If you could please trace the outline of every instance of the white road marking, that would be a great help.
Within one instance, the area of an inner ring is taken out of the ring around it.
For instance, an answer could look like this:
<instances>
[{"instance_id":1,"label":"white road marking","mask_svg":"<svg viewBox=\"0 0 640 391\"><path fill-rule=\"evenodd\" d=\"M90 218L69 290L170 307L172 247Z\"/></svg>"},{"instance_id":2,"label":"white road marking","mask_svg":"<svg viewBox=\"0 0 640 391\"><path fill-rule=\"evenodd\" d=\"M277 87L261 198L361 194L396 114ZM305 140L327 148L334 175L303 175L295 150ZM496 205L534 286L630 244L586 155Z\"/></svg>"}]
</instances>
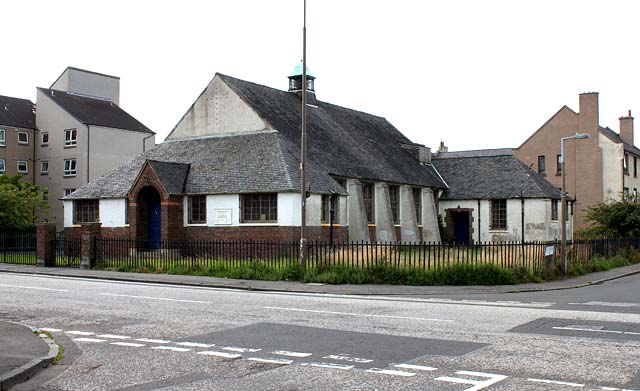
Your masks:
<instances>
[{"instance_id":1,"label":"white road marking","mask_svg":"<svg viewBox=\"0 0 640 391\"><path fill-rule=\"evenodd\" d=\"M623 307L636 307L640 306L640 304L636 303L614 302L592 301L588 302L580 303L569 303L567 304L576 305L597 306Z\"/></svg>"},{"instance_id":2,"label":"white road marking","mask_svg":"<svg viewBox=\"0 0 640 391\"><path fill-rule=\"evenodd\" d=\"M84 342L97 343L106 342L106 340L102 339L88 338L80 337L82 338L77 338L73 339L74 341L79 342Z\"/></svg>"},{"instance_id":3,"label":"white road marking","mask_svg":"<svg viewBox=\"0 0 640 391\"><path fill-rule=\"evenodd\" d=\"M141 342L151 343L164 344L172 342L168 340L152 339L144 338L140 338L135 340Z\"/></svg>"},{"instance_id":4,"label":"white road marking","mask_svg":"<svg viewBox=\"0 0 640 391\"><path fill-rule=\"evenodd\" d=\"M481 381L451 377L439 377L434 380L436 380L454 383L463 384L469 384L474 386L463 391L477 391L486 388L503 380L507 378L507 376L495 374L484 373L480 372L466 371L457 371L456 374L461 375L468 376L481 377L488 378L488 380Z\"/></svg>"},{"instance_id":5,"label":"white road marking","mask_svg":"<svg viewBox=\"0 0 640 391\"><path fill-rule=\"evenodd\" d=\"M211 302L204 301L188 300L178 299L174 299L158 297L144 296L126 295L106 293L99 294L105 296L118 297L135 298L139 299L158 300L162 301L179 302L188 303L207 304L211 304Z\"/></svg>"},{"instance_id":6,"label":"white road marking","mask_svg":"<svg viewBox=\"0 0 640 391\"><path fill-rule=\"evenodd\" d=\"M152 349L161 350L167 350L179 352L187 352L191 350L191 349L186 348L182 348L169 346L154 346L156 347L152 347Z\"/></svg>"},{"instance_id":7,"label":"white road marking","mask_svg":"<svg viewBox=\"0 0 640 391\"><path fill-rule=\"evenodd\" d=\"M266 359L253 357L249 357L248 360L257 362L268 363L276 364L281 365L289 365L294 362L292 360L282 359Z\"/></svg>"},{"instance_id":8,"label":"white road marking","mask_svg":"<svg viewBox=\"0 0 640 391\"><path fill-rule=\"evenodd\" d=\"M59 332L63 331L61 329L51 328L41 328L38 330L42 331L51 332Z\"/></svg>"},{"instance_id":9,"label":"white road marking","mask_svg":"<svg viewBox=\"0 0 640 391\"><path fill-rule=\"evenodd\" d=\"M355 367L352 365L345 365L330 363L304 363L300 365L306 366L310 366L322 368L326 368L342 370L347 370L352 369Z\"/></svg>"},{"instance_id":10,"label":"white road marking","mask_svg":"<svg viewBox=\"0 0 640 391\"><path fill-rule=\"evenodd\" d=\"M558 381L553 380L541 379L530 378L526 381L533 382L551 384L565 385L567 386L576 387L581 388L579 387L584 387L584 384L575 383Z\"/></svg>"},{"instance_id":11,"label":"white road marking","mask_svg":"<svg viewBox=\"0 0 640 391\"><path fill-rule=\"evenodd\" d=\"M263 349L256 349L248 348L236 347L230 346L232 347L223 347L222 349L224 350L241 353L249 353L258 352L262 350Z\"/></svg>"},{"instance_id":12,"label":"white road marking","mask_svg":"<svg viewBox=\"0 0 640 391\"><path fill-rule=\"evenodd\" d=\"M4 287L22 289L28 289L37 290L50 291L65 292L69 292L68 290L64 289L60 289L48 288L40 287L22 286L18 285L0 284L0 287Z\"/></svg>"},{"instance_id":13,"label":"white road marking","mask_svg":"<svg viewBox=\"0 0 640 391\"><path fill-rule=\"evenodd\" d=\"M180 342L175 344L182 346L194 347L203 348L207 348L215 346L214 344L195 343L193 342Z\"/></svg>"},{"instance_id":14,"label":"white road marking","mask_svg":"<svg viewBox=\"0 0 640 391\"><path fill-rule=\"evenodd\" d=\"M530 303L515 301L497 301L477 300L465 299L457 300L442 298L444 299L434 298L429 299L422 299L422 301L430 303L449 304L460 304L480 306L492 306L515 307L527 307L544 308L552 306L557 303L551 302L530 302Z\"/></svg>"},{"instance_id":15,"label":"white road marking","mask_svg":"<svg viewBox=\"0 0 640 391\"><path fill-rule=\"evenodd\" d=\"M287 351L275 351L271 354L280 355L294 357L301 358L308 357L312 355L312 353L306 353Z\"/></svg>"},{"instance_id":16,"label":"white road marking","mask_svg":"<svg viewBox=\"0 0 640 391\"><path fill-rule=\"evenodd\" d=\"M333 360L337 360L350 362L363 363L369 363L374 361L375 360L362 358L354 357L345 354L342 354L338 355L331 355L325 356L322 358Z\"/></svg>"},{"instance_id":17,"label":"white road marking","mask_svg":"<svg viewBox=\"0 0 640 391\"><path fill-rule=\"evenodd\" d=\"M385 374L397 376L407 377L411 377L416 375L416 373L402 371L392 370L373 368L366 371L370 373Z\"/></svg>"},{"instance_id":18,"label":"white road marking","mask_svg":"<svg viewBox=\"0 0 640 391\"><path fill-rule=\"evenodd\" d=\"M73 335L90 336L95 334L93 332L89 332L77 331L73 330L75 331L67 331L64 333Z\"/></svg>"},{"instance_id":19,"label":"white road marking","mask_svg":"<svg viewBox=\"0 0 640 391\"><path fill-rule=\"evenodd\" d=\"M579 331L599 333L619 334L622 335L640 335L640 333L636 332L623 331L613 330L603 330L590 328L574 327L568 327L570 326L563 327L555 326L557 327L552 327L553 329L562 330L575 331Z\"/></svg>"},{"instance_id":20,"label":"white road marking","mask_svg":"<svg viewBox=\"0 0 640 391\"><path fill-rule=\"evenodd\" d=\"M117 335L109 334L101 334L103 335L98 335L98 337L110 339L129 339L132 337L126 336Z\"/></svg>"},{"instance_id":21,"label":"white road marking","mask_svg":"<svg viewBox=\"0 0 640 391\"><path fill-rule=\"evenodd\" d=\"M425 366L416 365L412 364L396 364L398 365L394 365L394 367L404 369L414 370L427 371L435 371L438 369L437 368Z\"/></svg>"},{"instance_id":22,"label":"white road marking","mask_svg":"<svg viewBox=\"0 0 640 391\"><path fill-rule=\"evenodd\" d=\"M601 387L602 390L611 391L620 391L620 389L619 388L609 387Z\"/></svg>"},{"instance_id":23,"label":"white road marking","mask_svg":"<svg viewBox=\"0 0 640 391\"><path fill-rule=\"evenodd\" d=\"M366 314L358 313L351 313L334 311L314 310L293 308L264 306L264 308L269 309L288 311L318 313L336 315L358 316L363 317L383 318L392 319L415 320L425 321L444 322L452 322L452 320L442 319L423 318L411 317L400 316L384 315Z\"/></svg>"},{"instance_id":24,"label":"white road marking","mask_svg":"<svg viewBox=\"0 0 640 391\"><path fill-rule=\"evenodd\" d=\"M241 357L241 354L236 354L223 352L211 351L204 351L196 353L198 354L219 357L233 359Z\"/></svg>"},{"instance_id":25,"label":"white road marking","mask_svg":"<svg viewBox=\"0 0 640 391\"><path fill-rule=\"evenodd\" d=\"M121 346L130 347L143 347L147 345L143 344L127 342L112 342L111 345Z\"/></svg>"}]
</instances>

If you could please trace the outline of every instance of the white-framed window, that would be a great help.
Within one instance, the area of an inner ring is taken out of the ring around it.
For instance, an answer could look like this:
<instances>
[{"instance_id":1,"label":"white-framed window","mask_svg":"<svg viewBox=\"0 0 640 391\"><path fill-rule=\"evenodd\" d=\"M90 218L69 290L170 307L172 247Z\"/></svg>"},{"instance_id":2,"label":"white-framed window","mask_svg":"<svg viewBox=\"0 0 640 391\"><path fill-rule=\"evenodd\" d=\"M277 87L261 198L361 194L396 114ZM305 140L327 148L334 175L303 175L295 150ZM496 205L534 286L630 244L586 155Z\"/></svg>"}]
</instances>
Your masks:
<instances>
[{"instance_id":1,"label":"white-framed window","mask_svg":"<svg viewBox=\"0 0 640 391\"><path fill-rule=\"evenodd\" d=\"M65 147L76 146L77 144L77 129L66 129L65 132Z\"/></svg>"},{"instance_id":2,"label":"white-framed window","mask_svg":"<svg viewBox=\"0 0 640 391\"><path fill-rule=\"evenodd\" d=\"M48 145L49 141L49 133L47 132L42 132L41 135L41 145Z\"/></svg>"},{"instance_id":3,"label":"white-framed window","mask_svg":"<svg viewBox=\"0 0 640 391\"><path fill-rule=\"evenodd\" d=\"M18 134L18 144L27 145L28 143L28 133L23 131L18 131L17 136Z\"/></svg>"},{"instance_id":4,"label":"white-framed window","mask_svg":"<svg viewBox=\"0 0 640 391\"><path fill-rule=\"evenodd\" d=\"M0 129L0 146L5 146L6 138L6 130L1 128Z\"/></svg>"},{"instance_id":5,"label":"white-framed window","mask_svg":"<svg viewBox=\"0 0 640 391\"><path fill-rule=\"evenodd\" d=\"M40 169L41 174L48 174L48 161L41 161L41 171Z\"/></svg>"},{"instance_id":6,"label":"white-framed window","mask_svg":"<svg viewBox=\"0 0 640 391\"><path fill-rule=\"evenodd\" d=\"M76 190L75 188L68 188L64 189L64 191L63 196L66 197L68 196Z\"/></svg>"},{"instance_id":7,"label":"white-framed window","mask_svg":"<svg viewBox=\"0 0 640 391\"><path fill-rule=\"evenodd\" d=\"M4 159L0 159L0 174L3 174L6 170L5 164L5 160Z\"/></svg>"},{"instance_id":8,"label":"white-framed window","mask_svg":"<svg viewBox=\"0 0 640 391\"><path fill-rule=\"evenodd\" d=\"M76 168L76 159L65 159L64 162L64 172L63 174L65 177L76 176L77 173Z\"/></svg>"},{"instance_id":9,"label":"white-framed window","mask_svg":"<svg viewBox=\"0 0 640 391\"><path fill-rule=\"evenodd\" d=\"M28 162L26 161L17 161L17 172L21 174L28 174Z\"/></svg>"}]
</instances>

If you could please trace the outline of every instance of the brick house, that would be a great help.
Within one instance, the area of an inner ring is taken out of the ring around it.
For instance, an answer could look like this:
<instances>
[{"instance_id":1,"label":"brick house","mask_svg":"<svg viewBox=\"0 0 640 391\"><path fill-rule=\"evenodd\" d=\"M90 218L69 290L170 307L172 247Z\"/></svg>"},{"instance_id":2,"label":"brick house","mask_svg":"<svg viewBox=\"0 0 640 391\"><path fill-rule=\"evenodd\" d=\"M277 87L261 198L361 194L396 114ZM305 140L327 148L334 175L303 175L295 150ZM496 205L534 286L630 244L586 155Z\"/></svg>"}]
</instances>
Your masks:
<instances>
[{"instance_id":1,"label":"brick house","mask_svg":"<svg viewBox=\"0 0 640 391\"><path fill-rule=\"evenodd\" d=\"M640 187L638 176L638 161L640 157L640 150L634 144L633 118L630 113L620 118L620 132L618 133L607 127L601 126L599 122L599 96L596 91L579 95L579 112L574 111L565 105L527 139L524 143L514 150L514 154L528 166L534 167L536 171L556 187L561 188L561 172L565 169L567 193L575 199L575 226L580 229L586 225L585 217L589 207L601 202L620 199L625 194L637 201L637 192ZM560 139L577 133L588 133L590 138L565 142L565 163L563 168L559 163L560 149Z\"/></svg>"},{"instance_id":2,"label":"brick house","mask_svg":"<svg viewBox=\"0 0 640 391\"><path fill-rule=\"evenodd\" d=\"M517 241L544 241L559 240L561 235L560 206L561 192L556 187L516 158L511 149L502 149L452 152L439 152L432 162L443 177L449 187L441 196L439 202L439 210L444 219L446 235L444 239L451 242L466 243ZM572 214L568 212L566 223L568 238L572 238Z\"/></svg>"},{"instance_id":3,"label":"brick house","mask_svg":"<svg viewBox=\"0 0 640 391\"><path fill-rule=\"evenodd\" d=\"M289 90L283 91L217 73L212 80L178 123L163 143L84 186L65 198L65 230L73 232L80 223L101 222L101 234L151 240L208 238L225 239L298 240L300 225L300 145L301 69L297 68L289 78ZM429 160L431 155L428 148L410 141L384 118L316 100L313 75L309 75L308 156L309 197L307 201L308 236L310 240L327 240L331 226L338 241L439 241L436 205L438 194L447 187Z\"/></svg>"}]
</instances>

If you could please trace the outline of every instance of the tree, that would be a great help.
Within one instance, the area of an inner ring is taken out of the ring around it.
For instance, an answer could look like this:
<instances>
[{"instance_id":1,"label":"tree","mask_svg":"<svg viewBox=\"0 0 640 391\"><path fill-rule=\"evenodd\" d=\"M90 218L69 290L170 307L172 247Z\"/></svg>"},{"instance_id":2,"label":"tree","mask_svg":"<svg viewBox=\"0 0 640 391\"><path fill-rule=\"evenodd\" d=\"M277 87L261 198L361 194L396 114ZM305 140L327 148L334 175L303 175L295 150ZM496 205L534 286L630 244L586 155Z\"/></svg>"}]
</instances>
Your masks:
<instances>
[{"instance_id":1,"label":"tree","mask_svg":"<svg viewBox=\"0 0 640 391\"><path fill-rule=\"evenodd\" d=\"M640 237L640 204L626 199L625 200L606 203L600 203L594 206L590 207L587 213L586 220L590 223L590 227L583 232L590 236L623 237Z\"/></svg>"},{"instance_id":2,"label":"tree","mask_svg":"<svg viewBox=\"0 0 640 391\"><path fill-rule=\"evenodd\" d=\"M21 181L21 175L12 176L0 175L0 231L8 232L32 230L35 226L36 213L47 211L48 205L45 200L46 190L42 191L39 187L28 182Z\"/></svg>"}]
</instances>

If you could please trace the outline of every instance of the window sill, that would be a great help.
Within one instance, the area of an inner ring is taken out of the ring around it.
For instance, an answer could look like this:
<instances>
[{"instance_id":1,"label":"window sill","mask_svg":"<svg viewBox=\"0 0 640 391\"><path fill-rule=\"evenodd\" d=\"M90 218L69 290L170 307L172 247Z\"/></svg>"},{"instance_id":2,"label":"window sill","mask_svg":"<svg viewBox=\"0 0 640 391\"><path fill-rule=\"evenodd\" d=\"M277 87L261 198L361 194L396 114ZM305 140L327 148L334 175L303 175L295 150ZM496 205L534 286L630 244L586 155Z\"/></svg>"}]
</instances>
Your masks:
<instances>
[{"instance_id":1,"label":"window sill","mask_svg":"<svg viewBox=\"0 0 640 391\"><path fill-rule=\"evenodd\" d=\"M368 227L376 227L376 224L368 223Z\"/></svg>"},{"instance_id":2,"label":"window sill","mask_svg":"<svg viewBox=\"0 0 640 391\"><path fill-rule=\"evenodd\" d=\"M68 175L63 175L64 178L72 178L77 176L77 174L72 174Z\"/></svg>"},{"instance_id":3,"label":"window sill","mask_svg":"<svg viewBox=\"0 0 640 391\"><path fill-rule=\"evenodd\" d=\"M190 226L197 227L206 227L207 225L206 221L205 223L188 223L183 226L188 227L192 227Z\"/></svg>"},{"instance_id":4,"label":"window sill","mask_svg":"<svg viewBox=\"0 0 640 391\"><path fill-rule=\"evenodd\" d=\"M243 226L278 226L280 225L276 222L242 222L238 225Z\"/></svg>"},{"instance_id":5,"label":"window sill","mask_svg":"<svg viewBox=\"0 0 640 391\"><path fill-rule=\"evenodd\" d=\"M76 145L65 145L64 148L66 149L71 148L75 148L77 147L77 143Z\"/></svg>"},{"instance_id":6,"label":"window sill","mask_svg":"<svg viewBox=\"0 0 640 391\"><path fill-rule=\"evenodd\" d=\"M506 229L489 229L490 234L491 232L498 233L507 233L509 232L508 229L504 228Z\"/></svg>"},{"instance_id":7,"label":"window sill","mask_svg":"<svg viewBox=\"0 0 640 391\"><path fill-rule=\"evenodd\" d=\"M321 225L323 227L330 227L331 225L330 223L322 222ZM333 227L340 227L343 225L335 223L334 222Z\"/></svg>"}]
</instances>

